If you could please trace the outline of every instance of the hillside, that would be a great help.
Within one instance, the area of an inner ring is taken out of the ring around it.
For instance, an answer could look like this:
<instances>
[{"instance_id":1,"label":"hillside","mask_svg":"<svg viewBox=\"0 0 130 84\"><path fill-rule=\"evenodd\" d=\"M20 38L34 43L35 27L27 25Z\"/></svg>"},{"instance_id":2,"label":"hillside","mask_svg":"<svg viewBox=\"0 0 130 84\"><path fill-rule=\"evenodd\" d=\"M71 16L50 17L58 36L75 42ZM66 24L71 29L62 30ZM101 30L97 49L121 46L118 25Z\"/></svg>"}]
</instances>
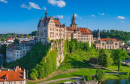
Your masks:
<instances>
[{"instance_id":1,"label":"hillside","mask_svg":"<svg viewBox=\"0 0 130 84\"><path fill-rule=\"evenodd\" d=\"M56 49L54 49L50 50L51 44L48 44L47 46L40 44L42 43L37 43L26 56L11 63L7 64L5 64L5 67L12 68L13 68L18 65L21 67L27 69L25 70L29 70L29 78L32 79L38 79L36 78L40 79L46 77L54 71L56 70L56 61L57 53ZM47 73L44 73L45 72Z\"/></svg>"},{"instance_id":2,"label":"hillside","mask_svg":"<svg viewBox=\"0 0 130 84\"><path fill-rule=\"evenodd\" d=\"M66 40L65 43L65 50L67 54L65 55L65 59L63 63L61 63L61 67L60 65L59 69L64 69L62 70L66 69L79 68L86 68L91 66L88 64L89 59L92 58L98 58L100 49L98 50L94 48L96 47L93 47L93 44L91 48L89 47L88 43L77 42L77 40L73 39L75 40L71 40L70 42ZM111 55L113 50L111 50L107 49L109 50L104 50L108 57L109 66L110 65L113 63L113 58L112 60Z\"/></svg>"}]
</instances>

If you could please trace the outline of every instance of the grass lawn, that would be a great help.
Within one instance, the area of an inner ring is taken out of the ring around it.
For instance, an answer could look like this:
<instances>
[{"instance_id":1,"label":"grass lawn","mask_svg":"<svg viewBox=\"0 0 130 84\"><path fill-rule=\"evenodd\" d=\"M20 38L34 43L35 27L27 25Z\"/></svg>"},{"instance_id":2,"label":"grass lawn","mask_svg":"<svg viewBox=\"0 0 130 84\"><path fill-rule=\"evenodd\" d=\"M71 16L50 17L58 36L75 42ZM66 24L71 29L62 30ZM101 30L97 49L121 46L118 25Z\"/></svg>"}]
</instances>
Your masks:
<instances>
[{"instance_id":1,"label":"grass lawn","mask_svg":"<svg viewBox=\"0 0 130 84\"><path fill-rule=\"evenodd\" d=\"M130 67L128 66L121 66L120 71L121 72L130 72ZM113 70L118 71L118 66L109 66L108 68Z\"/></svg>"},{"instance_id":2,"label":"grass lawn","mask_svg":"<svg viewBox=\"0 0 130 84\"><path fill-rule=\"evenodd\" d=\"M105 79L107 80L112 79L125 79L129 78L125 75L121 74L114 74L112 75L105 75Z\"/></svg>"}]
</instances>

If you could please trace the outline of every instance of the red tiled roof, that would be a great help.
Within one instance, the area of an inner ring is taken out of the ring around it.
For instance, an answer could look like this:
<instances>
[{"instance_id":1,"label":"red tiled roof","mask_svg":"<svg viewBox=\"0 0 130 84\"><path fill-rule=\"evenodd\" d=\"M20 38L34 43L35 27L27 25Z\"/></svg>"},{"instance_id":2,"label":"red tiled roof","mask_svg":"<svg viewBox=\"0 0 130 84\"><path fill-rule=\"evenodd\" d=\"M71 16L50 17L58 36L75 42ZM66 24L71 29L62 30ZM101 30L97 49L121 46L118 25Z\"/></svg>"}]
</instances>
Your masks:
<instances>
[{"instance_id":1,"label":"red tiled roof","mask_svg":"<svg viewBox=\"0 0 130 84\"><path fill-rule=\"evenodd\" d=\"M66 27L67 32L68 31L73 31L77 29L73 27L72 27Z\"/></svg>"},{"instance_id":2,"label":"red tiled roof","mask_svg":"<svg viewBox=\"0 0 130 84\"><path fill-rule=\"evenodd\" d=\"M102 41L106 41L108 40L119 41L117 39L111 38L107 38L103 39L99 39Z\"/></svg>"},{"instance_id":3,"label":"red tiled roof","mask_svg":"<svg viewBox=\"0 0 130 84\"><path fill-rule=\"evenodd\" d=\"M17 66L16 73L14 70L6 71L0 71L0 82L7 81L23 81L24 80L23 77L23 71L18 68L20 66Z\"/></svg>"},{"instance_id":4,"label":"red tiled roof","mask_svg":"<svg viewBox=\"0 0 130 84\"><path fill-rule=\"evenodd\" d=\"M58 20L54 20L55 24L57 25L61 25L61 24Z\"/></svg>"},{"instance_id":5,"label":"red tiled roof","mask_svg":"<svg viewBox=\"0 0 130 84\"><path fill-rule=\"evenodd\" d=\"M8 38L7 41L10 40L14 40L14 38Z\"/></svg>"},{"instance_id":6,"label":"red tiled roof","mask_svg":"<svg viewBox=\"0 0 130 84\"><path fill-rule=\"evenodd\" d=\"M89 30L88 28L78 28L79 31L83 34L88 34L86 35L91 34L92 34Z\"/></svg>"}]
</instances>

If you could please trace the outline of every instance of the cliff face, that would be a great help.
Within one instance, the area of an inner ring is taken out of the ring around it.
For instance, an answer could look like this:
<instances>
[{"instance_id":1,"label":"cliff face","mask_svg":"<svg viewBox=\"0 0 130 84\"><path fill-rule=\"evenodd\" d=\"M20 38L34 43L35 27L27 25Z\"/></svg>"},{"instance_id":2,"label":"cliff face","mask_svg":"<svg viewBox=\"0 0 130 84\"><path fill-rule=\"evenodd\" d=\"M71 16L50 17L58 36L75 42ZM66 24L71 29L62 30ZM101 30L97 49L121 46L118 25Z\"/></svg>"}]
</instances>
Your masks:
<instances>
[{"instance_id":1,"label":"cliff face","mask_svg":"<svg viewBox=\"0 0 130 84\"><path fill-rule=\"evenodd\" d=\"M58 40L56 41L51 43L51 49L49 50L53 50L55 47L57 50L57 57L56 60L57 64L56 67L57 65L57 69L64 60L64 53L63 55L64 49L64 42L66 41L62 40Z\"/></svg>"}]
</instances>

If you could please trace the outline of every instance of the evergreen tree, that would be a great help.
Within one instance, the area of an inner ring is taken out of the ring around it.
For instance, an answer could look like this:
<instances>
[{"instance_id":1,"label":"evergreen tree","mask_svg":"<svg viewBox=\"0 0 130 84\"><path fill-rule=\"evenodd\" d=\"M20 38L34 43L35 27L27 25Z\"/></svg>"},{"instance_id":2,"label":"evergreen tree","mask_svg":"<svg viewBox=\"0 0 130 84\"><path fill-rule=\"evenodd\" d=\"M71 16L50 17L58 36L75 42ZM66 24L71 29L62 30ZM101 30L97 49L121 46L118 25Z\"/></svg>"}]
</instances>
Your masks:
<instances>
[{"instance_id":1,"label":"evergreen tree","mask_svg":"<svg viewBox=\"0 0 130 84\"><path fill-rule=\"evenodd\" d=\"M95 77L98 82L98 84L99 84L104 80L105 76L105 72L100 69L98 69L97 68Z\"/></svg>"},{"instance_id":2,"label":"evergreen tree","mask_svg":"<svg viewBox=\"0 0 130 84\"><path fill-rule=\"evenodd\" d=\"M105 55L105 52L102 48L99 52L98 61L99 65L103 66L104 67L108 67L108 57L106 53Z\"/></svg>"}]
</instances>

